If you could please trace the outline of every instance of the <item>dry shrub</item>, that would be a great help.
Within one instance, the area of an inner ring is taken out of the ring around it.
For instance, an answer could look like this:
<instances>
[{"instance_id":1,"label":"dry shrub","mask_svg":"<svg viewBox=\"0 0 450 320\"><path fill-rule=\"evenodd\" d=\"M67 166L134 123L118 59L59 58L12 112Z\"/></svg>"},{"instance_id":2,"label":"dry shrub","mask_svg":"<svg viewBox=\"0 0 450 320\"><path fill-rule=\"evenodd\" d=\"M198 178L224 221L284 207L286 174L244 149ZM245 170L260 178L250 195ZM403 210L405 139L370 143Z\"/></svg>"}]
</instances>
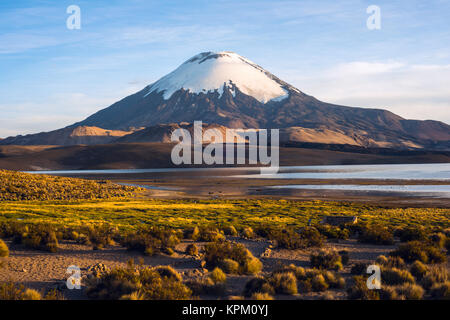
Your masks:
<instances>
[{"instance_id":1,"label":"dry shrub","mask_svg":"<svg viewBox=\"0 0 450 320\"><path fill-rule=\"evenodd\" d=\"M361 275L366 274L367 270L368 264L364 263L355 263L354 265L353 263L350 273L353 275Z\"/></svg>"},{"instance_id":2,"label":"dry shrub","mask_svg":"<svg viewBox=\"0 0 450 320\"><path fill-rule=\"evenodd\" d=\"M208 277L203 277L187 281L186 286L190 288L194 295L212 295L221 296L225 294L225 287L224 283L217 283L212 280L210 276L206 276Z\"/></svg>"},{"instance_id":3,"label":"dry shrub","mask_svg":"<svg viewBox=\"0 0 450 320\"><path fill-rule=\"evenodd\" d=\"M362 276L354 276L353 281L354 279L354 282L352 286L347 290L348 299L353 300L379 300L380 298L380 293L376 290L372 290L368 289L366 281L367 281L366 277Z\"/></svg>"},{"instance_id":4,"label":"dry shrub","mask_svg":"<svg viewBox=\"0 0 450 320\"><path fill-rule=\"evenodd\" d=\"M205 257L206 265L208 269L212 269L216 267L223 267L226 259L230 259L236 261L239 265L238 274L256 274L260 272L262 268L262 263L258 259L254 257L248 249L243 245L226 241L224 242L216 242L210 243L205 246Z\"/></svg>"},{"instance_id":5,"label":"dry shrub","mask_svg":"<svg viewBox=\"0 0 450 320\"><path fill-rule=\"evenodd\" d=\"M8 247L4 241L0 239L0 257L8 257L9 255L9 251Z\"/></svg>"},{"instance_id":6,"label":"dry shrub","mask_svg":"<svg viewBox=\"0 0 450 320\"><path fill-rule=\"evenodd\" d=\"M441 233L435 233L430 236L430 241L432 245L436 247L441 249L445 247L447 241L447 237L445 234Z\"/></svg>"},{"instance_id":7,"label":"dry shrub","mask_svg":"<svg viewBox=\"0 0 450 320\"><path fill-rule=\"evenodd\" d=\"M227 278L226 275L220 268L217 267L208 275L215 284L221 283L225 283Z\"/></svg>"},{"instance_id":8,"label":"dry shrub","mask_svg":"<svg viewBox=\"0 0 450 320\"><path fill-rule=\"evenodd\" d=\"M42 294L37 291L33 289L26 289L23 293L23 300L42 300Z\"/></svg>"},{"instance_id":9,"label":"dry shrub","mask_svg":"<svg viewBox=\"0 0 450 320\"><path fill-rule=\"evenodd\" d=\"M397 295L397 299L406 300L420 300L423 298L425 290L420 286L415 284L408 283L405 283L405 284L394 287Z\"/></svg>"},{"instance_id":10,"label":"dry shrub","mask_svg":"<svg viewBox=\"0 0 450 320\"><path fill-rule=\"evenodd\" d=\"M363 227L362 228L358 240L358 241L362 243L366 243L382 245L390 245L394 244L394 238L392 233L385 227L378 225L368 225Z\"/></svg>"},{"instance_id":11,"label":"dry shrub","mask_svg":"<svg viewBox=\"0 0 450 320\"><path fill-rule=\"evenodd\" d=\"M89 298L114 300L119 299L127 299L139 297L146 300L181 300L191 298L192 291L185 285L181 282L181 276L172 269L167 267L146 268L136 267L131 263L125 268L117 268L103 274L98 278L89 279L87 284L86 293Z\"/></svg>"},{"instance_id":12,"label":"dry shrub","mask_svg":"<svg viewBox=\"0 0 450 320\"><path fill-rule=\"evenodd\" d=\"M229 225L231 226L227 226L223 228L224 234L226 235L233 236L237 236L238 234L237 230L236 229L233 225Z\"/></svg>"},{"instance_id":13,"label":"dry shrub","mask_svg":"<svg viewBox=\"0 0 450 320\"><path fill-rule=\"evenodd\" d=\"M307 227L303 228L300 232L296 232L293 228L276 228L268 226L270 227L259 228L257 233L260 235L276 242L277 247L288 249L295 249L311 247L320 247L324 245L325 238L316 228L312 227Z\"/></svg>"},{"instance_id":14,"label":"dry shrub","mask_svg":"<svg viewBox=\"0 0 450 320\"><path fill-rule=\"evenodd\" d=\"M187 255L194 256L198 255L199 251L197 246L195 245L197 244L189 244L186 248L185 252Z\"/></svg>"},{"instance_id":15,"label":"dry shrub","mask_svg":"<svg viewBox=\"0 0 450 320\"><path fill-rule=\"evenodd\" d=\"M251 279L245 284L243 295L246 297L251 297L253 294L258 293L273 295L275 294L275 290L271 284L270 283L268 279L260 277L256 277Z\"/></svg>"},{"instance_id":16,"label":"dry shrub","mask_svg":"<svg viewBox=\"0 0 450 320\"><path fill-rule=\"evenodd\" d=\"M269 279L268 279L270 284L274 289L277 294L280 294L293 295L297 293L297 280L294 274L290 272L285 272L281 273L275 273L271 275Z\"/></svg>"},{"instance_id":17,"label":"dry shrub","mask_svg":"<svg viewBox=\"0 0 450 320\"><path fill-rule=\"evenodd\" d=\"M270 300L274 300L273 296L267 293L262 293L256 292L258 293L254 293L250 298L252 300L266 300L266 301Z\"/></svg>"},{"instance_id":18,"label":"dry shrub","mask_svg":"<svg viewBox=\"0 0 450 320\"><path fill-rule=\"evenodd\" d=\"M415 283L415 280L411 273L407 270L405 270L394 268L382 268L381 271L381 276L382 282L383 284L392 285L398 285L406 283Z\"/></svg>"},{"instance_id":19,"label":"dry shrub","mask_svg":"<svg viewBox=\"0 0 450 320\"><path fill-rule=\"evenodd\" d=\"M427 272L428 269L426 265L421 262L417 260L411 265L410 270L411 274L418 280L421 280Z\"/></svg>"},{"instance_id":20,"label":"dry shrub","mask_svg":"<svg viewBox=\"0 0 450 320\"><path fill-rule=\"evenodd\" d=\"M219 266L225 273L230 274L237 274L239 271L239 263L231 259L223 259L219 264Z\"/></svg>"},{"instance_id":21,"label":"dry shrub","mask_svg":"<svg viewBox=\"0 0 450 320\"><path fill-rule=\"evenodd\" d=\"M445 266L429 266L427 271L423 277L420 282L422 286L423 287L427 290L431 289L435 285L444 283L450 280L449 274L448 271Z\"/></svg>"},{"instance_id":22,"label":"dry shrub","mask_svg":"<svg viewBox=\"0 0 450 320\"><path fill-rule=\"evenodd\" d=\"M416 241L424 241L428 239L427 234L425 229L421 227L408 227L406 228L397 230L396 235L401 239L399 240L403 242Z\"/></svg>"},{"instance_id":23,"label":"dry shrub","mask_svg":"<svg viewBox=\"0 0 450 320\"><path fill-rule=\"evenodd\" d=\"M349 230L343 227L327 225L325 224L320 224L322 225L317 225L316 228L319 232L327 238L330 239L342 239L344 240L349 238L349 234L350 234Z\"/></svg>"},{"instance_id":24,"label":"dry shrub","mask_svg":"<svg viewBox=\"0 0 450 320\"><path fill-rule=\"evenodd\" d=\"M58 248L58 241L55 228L50 225L44 224L33 225L27 226L27 231L23 233L19 236L16 236L14 242L23 244L26 248L41 250L51 252L56 252Z\"/></svg>"},{"instance_id":25,"label":"dry shrub","mask_svg":"<svg viewBox=\"0 0 450 320\"><path fill-rule=\"evenodd\" d=\"M106 246L114 244L113 238L116 232L115 228L109 225L102 224L100 225L90 226L87 231L88 236L90 245L91 243L94 250L100 250L106 247Z\"/></svg>"},{"instance_id":26,"label":"dry shrub","mask_svg":"<svg viewBox=\"0 0 450 320\"><path fill-rule=\"evenodd\" d=\"M333 270L340 270L343 268L341 255L335 250L321 250L316 254L312 253L310 256L310 263L313 268Z\"/></svg>"},{"instance_id":27,"label":"dry shrub","mask_svg":"<svg viewBox=\"0 0 450 320\"><path fill-rule=\"evenodd\" d=\"M447 281L443 283L437 283L432 286L430 292L432 298L440 300L450 300L450 281Z\"/></svg>"},{"instance_id":28,"label":"dry shrub","mask_svg":"<svg viewBox=\"0 0 450 320\"><path fill-rule=\"evenodd\" d=\"M390 254L393 256L399 256L407 262L412 262L417 260L426 263L441 263L446 261L446 255L440 249L423 243L418 241L412 241L400 245L400 246Z\"/></svg>"},{"instance_id":29,"label":"dry shrub","mask_svg":"<svg viewBox=\"0 0 450 320\"><path fill-rule=\"evenodd\" d=\"M180 241L176 231L170 229L155 227L149 227L145 228L141 228L135 232L127 235L121 243L129 250L138 251L147 255L152 256L160 253L173 254L173 250Z\"/></svg>"},{"instance_id":30,"label":"dry shrub","mask_svg":"<svg viewBox=\"0 0 450 320\"><path fill-rule=\"evenodd\" d=\"M253 229L250 227L245 227L242 231L242 236L245 238L250 239L254 237L255 235Z\"/></svg>"},{"instance_id":31,"label":"dry shrub","mask_svg":"<svg viewBox=\"0 0 450 320\"><path fill-rule=\"evenodd\" d=\"M214 227L201 227L198 235L197 240L201 241L212 242L224 241L226 239L223 233L218 229Z\"/></svg>"}]
</instances>

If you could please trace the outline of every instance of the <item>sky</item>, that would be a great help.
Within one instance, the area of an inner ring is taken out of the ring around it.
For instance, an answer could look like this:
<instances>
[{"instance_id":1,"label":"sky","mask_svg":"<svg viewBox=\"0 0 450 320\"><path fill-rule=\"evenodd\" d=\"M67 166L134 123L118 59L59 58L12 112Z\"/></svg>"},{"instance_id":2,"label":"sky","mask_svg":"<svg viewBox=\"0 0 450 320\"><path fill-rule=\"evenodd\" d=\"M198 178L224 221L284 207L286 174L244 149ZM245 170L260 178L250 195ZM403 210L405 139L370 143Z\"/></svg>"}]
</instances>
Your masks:
<instances>
[{"instance_id":1,"label":"sky","mask_svg":"<svg viewBox=\"0 0 450 320\"><path fill-rule=\"evenodd\" d=\"M0 137L54 130L74 123L145 87L174 69L190 57L205 51L233 51L255 62L285 81L323 101L344 105L387 109L409 119L430 119L443 121L450 124L450 0L403 0L399 1L313 0L302 1L228 0L203 1L101 0L92 1L62 0L0 0ZM371 14L366 11L371 4L380 7L380 29L370 30L365 23ZM66 11L71 4L80 7L80 29L68 29L66 23L70 15Z\"/></svg>"}]
</instances>

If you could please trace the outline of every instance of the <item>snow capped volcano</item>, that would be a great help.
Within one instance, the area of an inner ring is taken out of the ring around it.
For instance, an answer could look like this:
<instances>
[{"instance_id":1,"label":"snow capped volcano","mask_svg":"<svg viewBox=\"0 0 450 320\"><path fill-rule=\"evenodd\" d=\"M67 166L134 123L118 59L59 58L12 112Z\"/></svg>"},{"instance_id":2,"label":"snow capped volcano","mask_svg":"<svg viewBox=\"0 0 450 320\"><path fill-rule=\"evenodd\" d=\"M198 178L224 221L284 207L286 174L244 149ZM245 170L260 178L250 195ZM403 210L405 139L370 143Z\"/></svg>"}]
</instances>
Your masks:
<instances>
[{"instance_id":1,"label":"snow capped volcano","mask_svg":"<svg viewBox=\"0 0 450 320\"><path fill-rule=\"evenodd\" d=\"M235 53L226 51L217 53L206 52L196 55L185 62L172 72L152 84L73 125L53 132L3 139L0 144L44 144L105 143L116 137L130 133L127 137L120 140L126 142L158 141L181 123L191 123L197 121L225 128L279 128L284 141L344 144L364 146L412 148L437 148L450 149L450 126L441 122L429 121L407 120L386 110L348 107L325 103L300 91L249 60Z\"/></svg>"},{"instance_id":2,"label":"snow capped volcano","mask_svg":"<svg viewBox=\"0 0 450 320\"><path fill-rule=\"evenodd\" d=\"M280 101L288 97L290 93L284 88L285 84L274 76L253 62L233 52L224 51L216 53L212 52L206 52L196 55L185 62L172 72L150 85L149 89L145 96L153 92L163 92L163 97L167 100L178 90L183 89L192 93L207 93L217 91L221 97L226 86L235 95L234 89L237 88L243 93L254 98L262 103L266 103L271 100Z\"/></svg>"}]
</instances>

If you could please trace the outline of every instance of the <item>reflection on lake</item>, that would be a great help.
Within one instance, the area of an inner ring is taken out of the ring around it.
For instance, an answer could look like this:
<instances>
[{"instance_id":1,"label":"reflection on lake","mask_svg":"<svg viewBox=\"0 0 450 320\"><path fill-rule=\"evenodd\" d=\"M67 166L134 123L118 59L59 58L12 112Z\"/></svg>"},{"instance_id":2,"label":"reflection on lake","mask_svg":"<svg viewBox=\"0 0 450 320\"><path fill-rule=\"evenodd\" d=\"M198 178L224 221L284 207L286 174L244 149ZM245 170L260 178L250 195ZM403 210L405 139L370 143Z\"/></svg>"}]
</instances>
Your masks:
<instances>
[{"instance_id":1,"label":"reflection on lake","mask_svg":"<svg viewBox=\"0 0 450 320\"><path fill-rule=\"evenodd\" d=\"M450 185L285 185L283 186L273 186L270 188L283 189L297 189L320 190L335 190L358 191L368 191L391 192L396 192L419 193L429 193L436 194L447 197L450 196Z\"/></svg>"}]
</instances>

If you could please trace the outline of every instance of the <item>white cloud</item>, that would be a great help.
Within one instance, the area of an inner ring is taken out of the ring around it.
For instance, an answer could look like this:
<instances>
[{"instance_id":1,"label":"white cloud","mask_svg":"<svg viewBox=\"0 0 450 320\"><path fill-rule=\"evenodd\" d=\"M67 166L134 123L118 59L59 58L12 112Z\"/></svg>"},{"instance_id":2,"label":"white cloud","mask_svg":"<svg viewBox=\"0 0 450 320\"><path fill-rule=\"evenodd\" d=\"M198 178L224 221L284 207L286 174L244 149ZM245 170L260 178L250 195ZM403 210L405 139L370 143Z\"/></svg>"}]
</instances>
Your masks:
<instances>
[{"instance_id":1,"label":"white cloud","mask_svg":"<svg viewBox=\"0 0 450 320\"><path fill-rule=\"evenodd\" d=\"M2 116L0 120L0 137L14 136L19 134L23 135L45 131L49 131L61 128L82 120L88 116L106 107L128 95L134 93L142 88L135 85L131 85L122 90L111 91L115 93L109 95L100 93L94 96L83 93L76 92L58 93L54 94L44 101L36 101L32 100L19 103L0 104L0 112Z\"/></svg>"},{"instance_id":2,"label":"white cloud","mask_svg":"<svg viewBox=\"0 0 450 320\"><path fill-rule=\"evenodd\" d=\"M450 65L440 65L432 64L428 65L408 64L399 61L371 62L358 61L356 62L342 63L331 68L320 72L311 77L295 78L287 79L301 90L323 101L344 105L387 109L409 119L429 119L438 120L450 123Z\"/></svg>"}]
</instances>

